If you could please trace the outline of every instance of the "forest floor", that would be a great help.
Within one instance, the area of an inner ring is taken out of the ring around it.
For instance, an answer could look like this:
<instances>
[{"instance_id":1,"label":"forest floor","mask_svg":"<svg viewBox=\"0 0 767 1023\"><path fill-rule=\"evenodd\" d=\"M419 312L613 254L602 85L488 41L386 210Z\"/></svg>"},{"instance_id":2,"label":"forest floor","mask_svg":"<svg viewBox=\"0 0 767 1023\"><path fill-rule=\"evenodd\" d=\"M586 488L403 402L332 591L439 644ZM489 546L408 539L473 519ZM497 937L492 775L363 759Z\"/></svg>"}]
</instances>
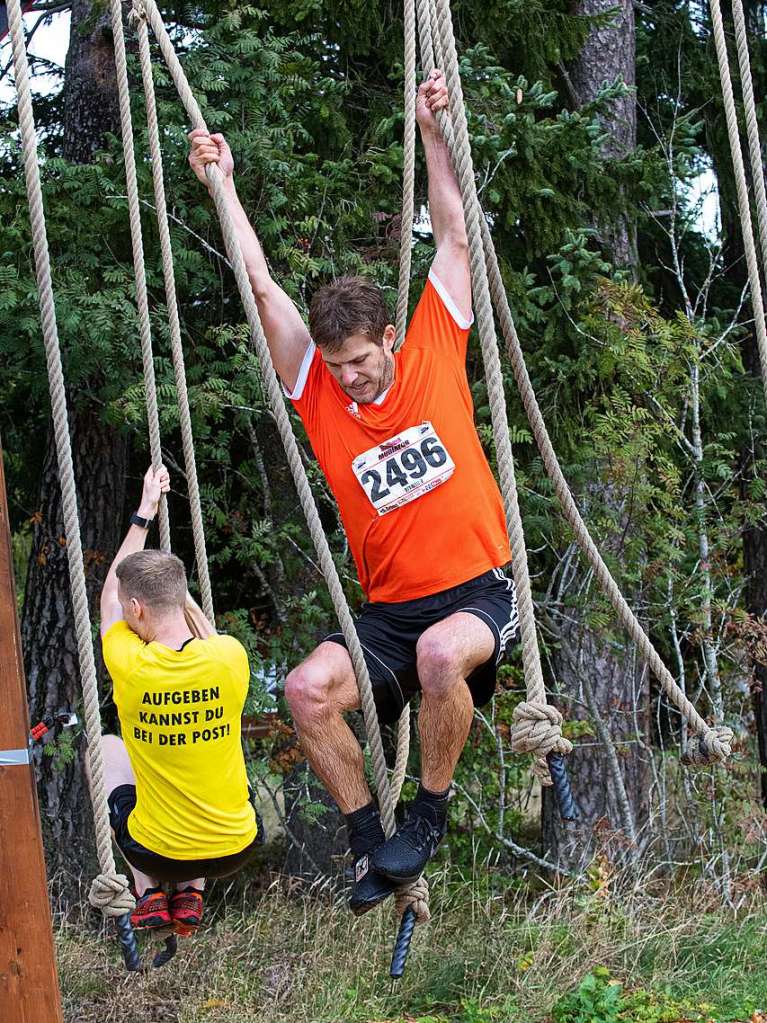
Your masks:
<instances>
[{"instance_id":1,"label":"forest floor","mask_svg":"<svg viewBox=\"0 0 767 1023\"><path fill-rule=\"evenodd\" d=\"M405 977L392 991L387 969L396 926L389 907L356 920L327 890L302 891L285 879L253 880L226 888L222 882L210 894L205 924L197 937L180 942L178 957L162 970L134 976L123 973L115 941L85 921L57 926L57 947L66 1023L340 1023L621 1023L673 1023L691 1021L767 1023L767 970L765 966L767 915L759 885L753 881L731 892L739 910L723 909L720 897L692 879L674 888L644 881L620 893L602 878L577 891L529 890L511 887L499 893L497 879L484 872L457 882L454 871L432 877L432 922L417 929Z\"/></svg>"}]
</instances>

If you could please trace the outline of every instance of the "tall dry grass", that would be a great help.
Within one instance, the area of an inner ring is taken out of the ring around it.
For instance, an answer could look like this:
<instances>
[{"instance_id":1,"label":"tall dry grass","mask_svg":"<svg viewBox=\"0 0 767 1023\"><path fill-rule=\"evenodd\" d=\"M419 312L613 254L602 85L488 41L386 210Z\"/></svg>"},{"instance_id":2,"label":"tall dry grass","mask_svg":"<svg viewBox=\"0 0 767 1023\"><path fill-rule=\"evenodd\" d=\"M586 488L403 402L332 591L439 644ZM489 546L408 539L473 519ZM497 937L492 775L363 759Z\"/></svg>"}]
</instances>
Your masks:
<instances>
[{"instance_id":1,"label":"tall dry grass","mask_svg":"<svg viewBox=\"0 0 767 1023\"><path fill-rule=\"evenodd\" d=\"M767 974L763 964L767 918L754 877L739 878L739 910L723 908L719 893L694 879L675 884L612 874L596 867L587 884L564 889L514 890L485 865L460 880L444 871L432 877L433 922L416 933L406 977L392 993L387 969L396 924L389 910L381 909L357 921L348 913L339 894L324 886L297 891L288 880L277 878L266 890L247 883L211 891L205 925L197 937L182 943L178 957L165 969L131 977L122 972L114 941L83 919L58 926L57 940L66 1023L322 1023L425 1020L471 1023L500 1020L540 1023L549 1019L553 1005L594 967L604 966L629 989L641 987L679 1005L679 1014L648 1017L648 1023L663 1023L670 1019L746 1020L757 1010L767 1008Z\"/></svg>"}]
</instances>

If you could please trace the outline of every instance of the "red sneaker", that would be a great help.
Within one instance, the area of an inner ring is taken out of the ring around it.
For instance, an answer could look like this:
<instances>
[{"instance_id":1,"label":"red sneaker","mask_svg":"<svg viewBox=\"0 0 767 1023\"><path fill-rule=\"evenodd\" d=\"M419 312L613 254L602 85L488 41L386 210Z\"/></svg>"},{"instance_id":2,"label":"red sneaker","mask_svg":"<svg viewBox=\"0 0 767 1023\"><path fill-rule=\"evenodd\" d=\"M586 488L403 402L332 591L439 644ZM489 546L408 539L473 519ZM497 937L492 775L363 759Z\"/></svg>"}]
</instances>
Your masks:
<instances>
[{"instance_id":1,"label":"red sneaker","mask_svg":"<svg viewBox=\"0 0 767 1023\"><path fill-rule=\"evenodd\" d=\"M185 937L194 934L199 926L203 915L203 893L189 885L181 891L177 891L171 896L169 908L175 931L179 935Z\"/></svg>"},{"instance_id":2,"label":"red sneaker","mask_svg":"<svg viewBox=\"0 0 767 1023\"><path fill-rule=\"evenodd\" d=\"M131 923L134 930L149 929L154 929L171 926L172 921L167 898L165 892L159 889L148 889L137 901L136 907L131 914Z\"/></svg>"}]
</instances>

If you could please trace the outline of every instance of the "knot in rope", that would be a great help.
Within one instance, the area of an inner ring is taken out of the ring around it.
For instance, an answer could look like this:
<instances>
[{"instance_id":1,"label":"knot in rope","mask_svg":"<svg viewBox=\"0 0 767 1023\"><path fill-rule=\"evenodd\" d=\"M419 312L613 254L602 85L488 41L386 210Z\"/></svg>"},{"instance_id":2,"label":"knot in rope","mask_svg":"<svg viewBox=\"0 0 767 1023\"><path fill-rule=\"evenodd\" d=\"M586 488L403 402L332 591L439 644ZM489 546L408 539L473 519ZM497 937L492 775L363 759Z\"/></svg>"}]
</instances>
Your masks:
<instances>
[{"instance_id":1,"label":"knot in rope","mask_svg":"<svg viewBox=\"0 0 767 1023\"><path fill-rule=\"evenodd\" d=\"M395 909L398 916L402 917L408 908L412 907L416 915L417 922L421 924L428 923L431 918L428 902L429 896L429 887L426 878L422 875L418 880L395 891Z\"/></svg>"},{"instance_id":2,"label":"knot in rope","mask_svg":"<svg viewBox=\"0 0 767 1023\"><path fill-rule=\"evenodd\" d=\"M732 750L733 730L725 726L716 726L702 735L694 737L690 740L682 757L682 762L688 766L704 766L724 762L731 754Z\"/></svg>"},{"instance_id":3,"label":"knot in rope","mask_svg":"<svg viewBox=\"0 0 767 1023\"><path fill-rule=\"evenodd\" d=\"M136 903L133 895L130 890L128 880L125 875L113 873L103 873L96 876L91 885L89 896L89 901L92 906L100 910L105 916L118 917L130 912L135 908Z\"/></svg>"},{"instance_id":4,"label":"knot in rope","mask_svg":"<svg viewBox=\"0 0 767 1023\"><path fill-rule=\"evenodd\" d=\"M544 759L549 753L554 752L566 755L572 751L572 745L562 734L563 715L554 705L529 702L522 702L514 709L511 736L512 750L516 753L533 753L539 759Z\"/></svg>"}]
</instances>

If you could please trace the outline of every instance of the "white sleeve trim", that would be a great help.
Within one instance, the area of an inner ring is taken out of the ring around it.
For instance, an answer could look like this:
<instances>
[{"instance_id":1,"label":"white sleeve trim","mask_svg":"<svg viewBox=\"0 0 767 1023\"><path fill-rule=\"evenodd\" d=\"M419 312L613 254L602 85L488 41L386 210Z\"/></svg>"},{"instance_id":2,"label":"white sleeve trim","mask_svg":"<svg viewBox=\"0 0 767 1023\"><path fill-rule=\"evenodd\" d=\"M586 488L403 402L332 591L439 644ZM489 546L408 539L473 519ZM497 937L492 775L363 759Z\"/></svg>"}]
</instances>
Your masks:
<instances>
[{"instance_id":1,"label":"white sleeve trim","mask_svg":"<svg viewBox=\"0 0 767 1023\"><path fill-rule=\"evenodd\" d=\"M436 275L433 269L429 269L428 277L446 308L458 326L462 329L469 329L472 325L474 321L474 317L473 312L469 319L465 318L458 309L456 305L443 284Z\"/></svg>"},{"instance_id":2,"label":"white sleeve trim","mask_svg":"<svg viewBox=\"0 0 767 1023\"><path fill-rule=\"evenodd\" d=\"M316 346L314 342L310 341L301 364L294 388L292 392L287 389L283 382L283 390L287 398L291 400L300 400L303 394L314 357Z\"/></svg>"}]
</instances>

